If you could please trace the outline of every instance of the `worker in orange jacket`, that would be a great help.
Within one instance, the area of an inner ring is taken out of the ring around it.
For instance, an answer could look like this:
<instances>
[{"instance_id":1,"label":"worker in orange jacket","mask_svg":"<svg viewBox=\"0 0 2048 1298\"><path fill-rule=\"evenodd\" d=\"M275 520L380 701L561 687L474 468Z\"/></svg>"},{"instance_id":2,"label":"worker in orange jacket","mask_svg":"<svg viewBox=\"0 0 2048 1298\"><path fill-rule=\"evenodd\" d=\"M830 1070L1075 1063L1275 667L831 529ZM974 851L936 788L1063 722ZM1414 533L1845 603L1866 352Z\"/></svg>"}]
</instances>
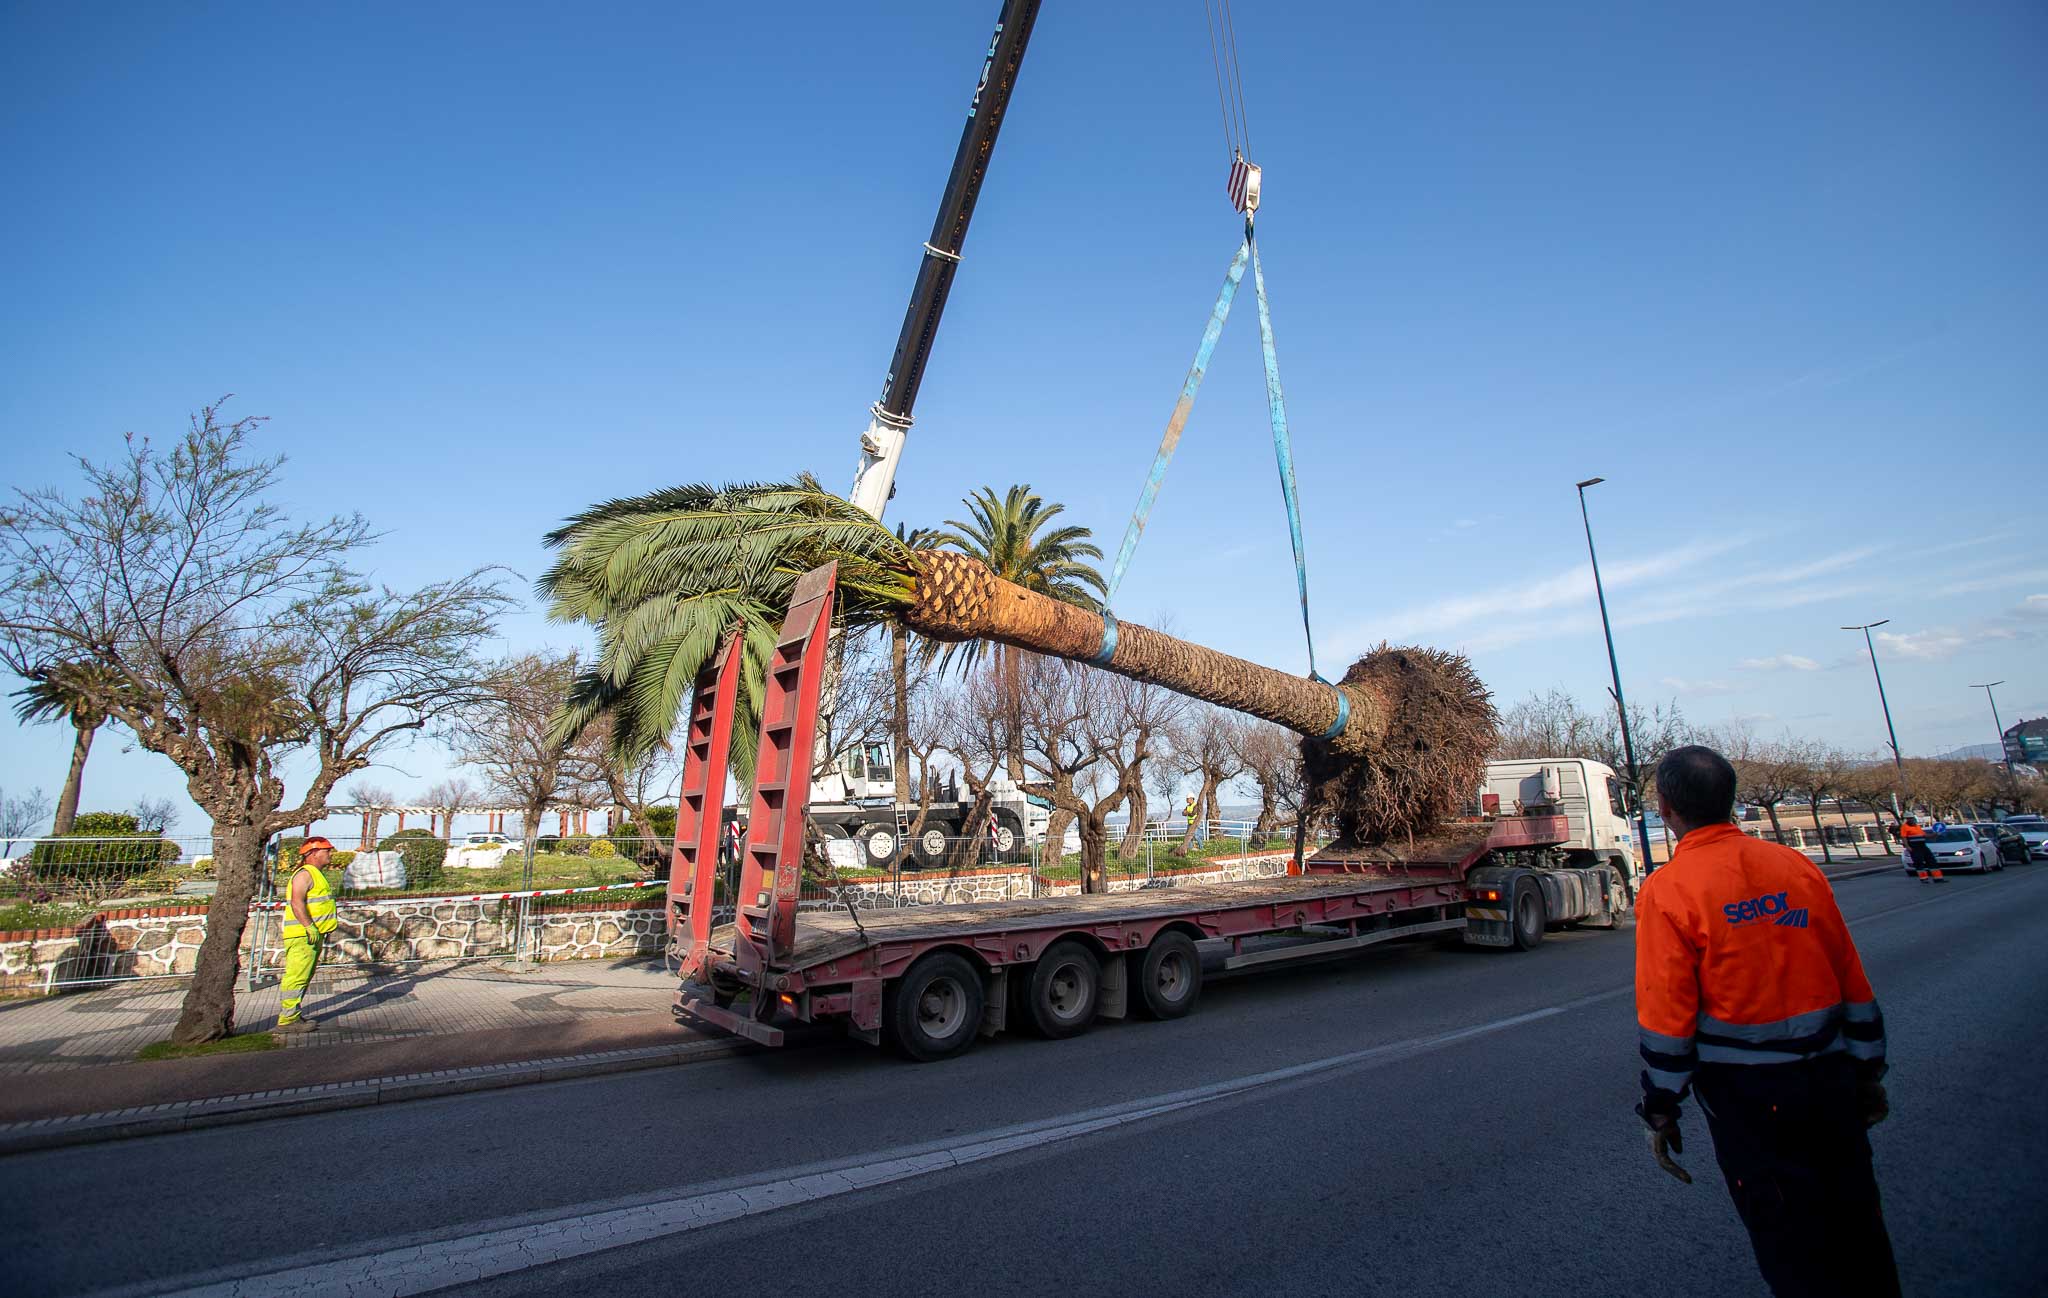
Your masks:
<instances>
[{"instance_id":1,"label":"worker in orange jacket","mask_svg":"<svg viewBox=\"0 0 2048 1298\"><path fill-rule=\"evenodd\" d=\"M1933 856L1931 847L1927 844L1926 831L1919 826L1915 817L1907 816L1898 830L1902 851L1907 868L1915 870L1921 882L1946 881Z\"/></svg>"},{"instance_id":2,"label":"worker in orange jacket","mask_svg":"<svg viewBox=\"0 0 2048 1298\"><path fill-rule=\"evenodd\" d=\"M1887 1117L1885 1037L1881 1013L1829 884L1816 866L1795 850L1751 838L1731 823L1738 779L1730 763L1710 748L1677 748L1659 764L1655 779L1660 815L1680 837L1671 861L1644 880L1637 899L1636 997L1644 1098L1638 1106L1657 1165L1687 1185L1692 1178L1670 1155L1681 1152L1680 1103L1689 1092L1698 1095L1726 1182L1767 1283L1776 1295L1897 1295L1899 1284L1872 1165L1867 1129Z\"/></svg>"}]
</instances>

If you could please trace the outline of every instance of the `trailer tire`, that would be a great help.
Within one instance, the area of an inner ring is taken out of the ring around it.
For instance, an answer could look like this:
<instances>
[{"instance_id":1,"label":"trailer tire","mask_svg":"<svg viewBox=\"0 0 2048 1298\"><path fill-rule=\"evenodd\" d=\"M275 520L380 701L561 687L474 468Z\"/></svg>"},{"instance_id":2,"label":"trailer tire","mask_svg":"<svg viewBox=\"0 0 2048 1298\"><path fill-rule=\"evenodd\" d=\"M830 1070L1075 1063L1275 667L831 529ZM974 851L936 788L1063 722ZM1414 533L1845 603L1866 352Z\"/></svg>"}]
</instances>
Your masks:
<instances>
[{"instance_id":1,"label":"trailer tire","mask_svg":"<svg viewBox=\"0 0 2048 1298\"><path fill-rule=\"evenodd\" d=\"M1510 917L1513 945L1516 950L1525 951L1532 950L1542 942L1547 922L1542 890L1535 880L1525 877L1516 880Z\"/></svg>"},{"instance_id":2,"label":"trailer tire","mask_svg":"<svg viewBox=\"0 0 2048 1298\"><path fill-rule=\"evenodd\" d=\"M1145 949L1138 963L1137 982L1141 1006L1147 1016L1159 1020L1168 1020L1185 1016L1195 1008L1202 990L1202 966L1195 943L1185 933L1169 932L1160 935Z\"/></svg>"},{"instance_id":3,"label":"trailer tire","mask_svg":"<svg viewBox=\"0 0 2048 1298\"><path fill-rule=\"evenodd\" d=\"M1101 965L1094 951L1080 941L1065 939L1052 944L1032 968L1026 982L1026 1004L1030 1020L1041 1035L1051 1040L1077 1035L1091 1026L1100 999Z\"/></svg>"},{"instance_id":4,"label":"trailer tire","mask_svg":"<svg viewBox=\"0 0 2048 1298\"><path fill-rule=\"evenodd\" d=\"M885 989L884 1017L894 1044L901 1053L918 1062L934 1062L960 1053L973 1043L981 1026L985 1001L981 974L966 958L952 951L928 954Z\"/></svg>"}]
</instances>

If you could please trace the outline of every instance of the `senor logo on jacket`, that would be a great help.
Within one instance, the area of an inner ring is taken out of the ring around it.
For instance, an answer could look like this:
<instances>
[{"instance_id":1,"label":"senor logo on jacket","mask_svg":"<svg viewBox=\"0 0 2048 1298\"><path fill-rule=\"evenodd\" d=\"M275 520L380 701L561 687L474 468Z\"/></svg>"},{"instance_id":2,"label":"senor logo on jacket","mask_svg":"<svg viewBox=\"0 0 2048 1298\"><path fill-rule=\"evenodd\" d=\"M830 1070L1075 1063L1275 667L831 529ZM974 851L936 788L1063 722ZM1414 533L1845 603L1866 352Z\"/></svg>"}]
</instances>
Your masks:
<instances>
[{"instance_id":1,"label":"senor logo on jacket","mask_svg":"<svg viewBox=\"0 0 2048 1298\"><path fill-rule=\"evenodd\" d=\"M1789 891L1761 895L1738 903L1724 904L1723 913L1728 923L1733 926L1740 926L1775 916L1775 926L1807 927L1808 912L1806 907L1793 908L1788 905Z\"/></svg>"}]
</instances>

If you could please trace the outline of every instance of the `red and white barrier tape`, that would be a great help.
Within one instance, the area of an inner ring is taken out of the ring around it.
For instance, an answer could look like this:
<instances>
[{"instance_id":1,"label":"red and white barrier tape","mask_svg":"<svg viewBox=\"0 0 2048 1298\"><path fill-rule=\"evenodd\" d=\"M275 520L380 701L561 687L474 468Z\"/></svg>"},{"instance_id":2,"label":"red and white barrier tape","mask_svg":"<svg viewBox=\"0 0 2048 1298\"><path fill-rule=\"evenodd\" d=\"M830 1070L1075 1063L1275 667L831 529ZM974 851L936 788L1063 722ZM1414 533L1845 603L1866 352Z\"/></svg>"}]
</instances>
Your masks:
<instances>
[{"instance_id":1,"label":"red and white barrier tape","mask_svg":"<svg viewBox=\"0 0 2048 1298\"><path fill-rule=\"evenodd\" d=\"M642 889L666 886L667 879L650 880L573 888L542 889L481 894L423 894L380 898L336 896L337 905L359 905L385 901L401 903L431 901L468 902L492 901ZM283 909L287 903L283 901L252 902L251 910Z\"/></svg>"}]
</instances>

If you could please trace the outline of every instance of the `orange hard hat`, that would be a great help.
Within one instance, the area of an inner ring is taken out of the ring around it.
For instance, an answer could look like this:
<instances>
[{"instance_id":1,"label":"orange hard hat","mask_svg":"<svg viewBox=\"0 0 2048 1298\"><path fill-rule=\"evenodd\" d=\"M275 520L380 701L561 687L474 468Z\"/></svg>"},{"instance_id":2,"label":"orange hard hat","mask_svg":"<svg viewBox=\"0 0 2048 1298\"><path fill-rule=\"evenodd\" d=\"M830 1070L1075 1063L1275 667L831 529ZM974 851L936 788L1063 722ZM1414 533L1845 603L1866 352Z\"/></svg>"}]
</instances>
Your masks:
<instances>
[{"instance_id":1,"label":"orange hard hat","mask_svg":"<svg viewBox=\"0 0 2048 1298\"><path fill-rule=\"evenodd\" d=\"M316 850L334 851L334 846L330 840L323 836L313 836L305 839L300 846L301 855Z\"/></svg>"}]
</instances>

